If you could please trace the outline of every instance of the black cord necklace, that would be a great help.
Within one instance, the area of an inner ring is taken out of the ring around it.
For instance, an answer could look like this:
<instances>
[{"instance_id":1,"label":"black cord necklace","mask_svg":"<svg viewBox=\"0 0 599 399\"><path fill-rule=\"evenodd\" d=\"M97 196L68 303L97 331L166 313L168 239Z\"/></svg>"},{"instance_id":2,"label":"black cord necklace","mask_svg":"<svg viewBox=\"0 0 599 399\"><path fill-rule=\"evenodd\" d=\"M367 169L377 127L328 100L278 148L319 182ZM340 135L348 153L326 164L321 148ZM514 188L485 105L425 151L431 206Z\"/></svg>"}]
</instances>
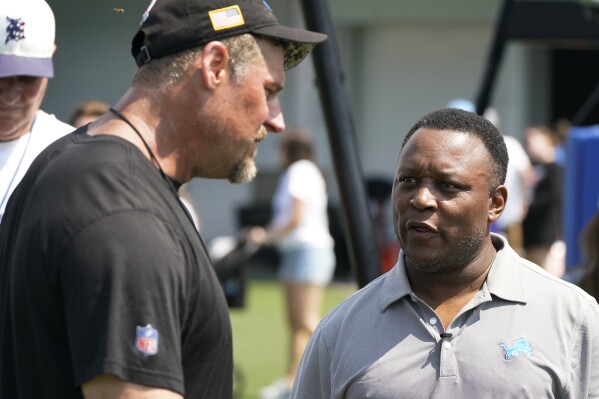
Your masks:
<instances>
[{"instance_id":1,"label":"black cord necklace","mask_svg":"<svg viewBox=\"0 0 599 399\"><path fill-rule=\"evenodd\" d=\"M138 136L143 143L149 154L152 160L158 168L163 180L168 187L170 191L174 194L180 206L194 227L199 236L199 233L195 227L195 223L190 213L185 206L181 200L177 191L173 183L170 178L166 175L161 166L158 160L143 137L140 132L133 124L130 120L121 113L111 107L108 110L120 119L129 125Z\"/></svg>"},{"instance_id":2,"label":"black cord necklace","mask_svg":"<svg viewBox=\"0 0 599 399\"><path fill-rule=\"evenodd\" d=\"M173 189L172 184L164 172L158 160L143 137L140 132L127 117L126 118L123 114L111 107L108 110L120 119L129 125L132 129L138 136L144 145L149 154L151 159L155 164L159 170L162 177L167 181L170 188Z\"/></svg>"}]
</instances>

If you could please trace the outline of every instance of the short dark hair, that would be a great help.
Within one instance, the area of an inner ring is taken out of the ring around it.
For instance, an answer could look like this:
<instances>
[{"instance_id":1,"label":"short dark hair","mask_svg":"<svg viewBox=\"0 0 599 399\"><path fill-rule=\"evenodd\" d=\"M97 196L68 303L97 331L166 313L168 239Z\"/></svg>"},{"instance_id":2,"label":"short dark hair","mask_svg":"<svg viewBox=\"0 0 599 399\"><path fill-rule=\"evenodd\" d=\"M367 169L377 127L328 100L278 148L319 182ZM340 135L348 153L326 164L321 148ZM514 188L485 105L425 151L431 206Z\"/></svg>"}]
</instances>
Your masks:
<instances>
[{"instance_id":1,"label":"short dark hair","mask_svg":"<svg viewBox=\"0 0 599 399\"><path fill-rule=\"evenodd\" d=\"M445 130L462 132L480 138L492 159L493 165L493 171L494 179L489 183L494 187L505 183L509 158L505 142L501 133L491 122L475 113L453 108L444 108L432 112L424 116L412 126L405 138L402 145L402 150L408 141L413 135L417 131L422 128L437 130Z\"/></svg>"}]
</instances>

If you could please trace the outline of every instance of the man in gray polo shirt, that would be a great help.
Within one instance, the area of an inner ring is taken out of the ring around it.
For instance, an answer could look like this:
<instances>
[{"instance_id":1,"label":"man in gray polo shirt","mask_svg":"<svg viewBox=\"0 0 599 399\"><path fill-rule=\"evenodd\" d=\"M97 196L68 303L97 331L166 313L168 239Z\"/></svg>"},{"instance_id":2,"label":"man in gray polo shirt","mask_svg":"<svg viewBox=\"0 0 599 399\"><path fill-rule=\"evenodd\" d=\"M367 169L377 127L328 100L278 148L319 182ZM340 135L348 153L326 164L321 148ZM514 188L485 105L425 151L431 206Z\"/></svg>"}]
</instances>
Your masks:
<instances>
[{"instance_id":1,"label":"man in gray polo shirt","mask_svg":"<svg viewBox=\"0 0 599 399\"><path fill-rule=\"evenodd\" d=\"M519 257L502 236L490 233L490 226L502 213L508 196L504 184L509 159L501 133L489 122L475 114L457 109L443 109L428 114L415 124L405 138L399 157L392 195L395 230L402 247L398 263L394 268L342 303L322 320L306 349L291 398L411 398L582 398L599 397L599 307L595 299L576 287L548 274L538 266Z\"/></svg>"}]
</instances>

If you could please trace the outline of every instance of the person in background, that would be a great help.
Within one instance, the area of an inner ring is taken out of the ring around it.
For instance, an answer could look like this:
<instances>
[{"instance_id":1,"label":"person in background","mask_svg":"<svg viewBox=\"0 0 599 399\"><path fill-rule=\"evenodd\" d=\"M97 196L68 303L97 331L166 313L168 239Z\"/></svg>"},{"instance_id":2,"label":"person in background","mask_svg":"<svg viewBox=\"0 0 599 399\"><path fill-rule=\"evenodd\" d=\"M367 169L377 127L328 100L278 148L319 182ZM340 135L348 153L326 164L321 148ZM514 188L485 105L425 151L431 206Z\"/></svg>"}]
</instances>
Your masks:
<instances>
[{"instance_id":1,"label":"person in background","mask_svg":"<svg viewBox=\"0 0 599 399\"><path fill-rule=\"evenodd\" d=\"M559 248L563 246L561 225L562 211L563 167L556 162L556 147L558 140L555 132L544 125L535 125L527 128L525 132L526 144L526 150L534 166L535 178L532 199L526 217L523 222L524 243L525 257L556 275L561 276L564 272L565 267L563 254L558 256Z\"/></svg>"},{"instance_id":2,"label":"person in background","mask_svg":"<svg viewBox=\"0 0 599 399\"><path fill-rule=\"evenodd\" d=\"M324 290L333 277L335 265L334 243L329 231L327 208L328 202L325 180L315 161L312 140L306 132L298 129L288 129L280 142L279 159L284 171L278 182L273 201L273 217L266 229L255 227L249 230L248 235L249 241L259 245L275 245L281 256L278 275L284 289L287 318L290 332L289 362L286 376L261 390L260 399L282 399L288 397L297 372L301 356L313 331L321 317L321 307Z\"/></svg>"},{"instance_id":3,"label":"person in background","mask_svg":"<svg viewBox=\"0 0 599 399\"><path fill-rule=\"evenodd\" d=\"M42 111L40 107L45 95L49 79L54 76L54 71L52 57L55 51L55 21L53 12L45 0L21 0L17 1L3 1L0 10L0 220L1 222L9 198L38 154L51 143L75 129L71 126Z\"/></svg>"},{"instance_id":4,"label":"person in background","mask_svg":"<svg viewBox=\"0 0 599 399\"><path fill-rule=\"evenodd\" d=\"M399 152L393 188L393 221L401 247L399 262L394 268L348 298L322 319L306 348L291 395L291 399L435 398L599 398L599 306L596 300L579 288L552 275L517 254L503 236L490 232L491 225L500 217L509 194L504 185L508 164L508 153L501 133L486 118L458 109L443 109L424 115L407 133Z\"/></svg>"},{"instance_id":5,"label":"person in background","mask_svg":"<svg viewBox=\"0 0 599 399\"><path fill-rule=\"evenodd\" d=\"M534 173L530 159L520 141L515 138L502 132L505 143L507 148L509 159L505 185L509 194L504 211L501 216L494 224L498 233L505 235L513 249L517 251L520 255L524 255L523 230L523 221L526 216L530 202L534 177ZM485 110L483 116L490 121L501 131L500 120L500 116L496 109L490 107Z\"/></svg>"},{"instance_id":6,"label":"person in background","mask_svg":"<svg viewBox=\"0 0 599 399\"><path fill-rule=\"evenodd\" d=\"M0 230L0 398L92 398L155 398L232 399L233 354L231 325L226 299L199 233L179 199L178 188L195 177L226 179L237 185L252 180L257 172L255 161L258 143L270 133L283 132L285 123L279 98L285 86L285 70L295 66L327 35L280 25L270 6L263 0L153 0L144 14L130 49L138 68L129 87L109 112L50 145L40 154L11 197Z\"/></svg>"},{"instance_id":7,"label":"person in background","mask_svg":"<svg viewBox=\"0 0 599 399\"><path fill-rule=\"evenodd\" d=\"M554 122L553 126L557 136L556 153L556 163L564 167L566 163L566 144L571 126L572 128L571 121L567 118L559 118Z\"/></svg>"},{"instance_id":8,"label":"person in background","mask_svg":"<svg viewBox=\"0 0 599 399\"><path fill-rule=\"evenodd\" d=\"M70 124L77 128L78 128L92 122L93 121L108 111L110 105L102 101L96 100L87 100L82 102L77 106L72 115L70 120Z\"/></svg>"},{"instance_id":9,"label":"person in background","mask_svg":"<svg viewBox=\"0 0 599 399\"><path fill-rule=\"evenodd\" d=\"M396 263L400 247L394 232L391 220L392 211L391 200L392 178L373 177L366 180L366 189L370 213L373 221L374 231L379 252L380 264L380 271L384 273L390 270Z\"/></svg>"}]
</instances>

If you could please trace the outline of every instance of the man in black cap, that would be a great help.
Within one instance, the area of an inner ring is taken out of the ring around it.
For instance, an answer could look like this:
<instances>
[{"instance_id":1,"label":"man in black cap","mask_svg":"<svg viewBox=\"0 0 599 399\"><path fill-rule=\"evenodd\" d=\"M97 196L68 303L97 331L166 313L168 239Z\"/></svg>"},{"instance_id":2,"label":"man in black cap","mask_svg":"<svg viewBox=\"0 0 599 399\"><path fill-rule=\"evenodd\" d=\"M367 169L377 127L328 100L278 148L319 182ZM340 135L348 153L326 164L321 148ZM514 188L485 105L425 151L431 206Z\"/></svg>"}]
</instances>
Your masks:
<instances>
[{"instance_id":1,"label":"man in black cap","mask_svg":"<svg viewBox=\"0 0 599 399\"><path fill-rule=\"evenodd\" d=\"M139 67L130 88L109 112L50 146L38 157L11 198L0 230L0 398L140 398L232 398L232 358L231 329L226 302L201 239L176 193L179 186L194 177L225 178L236 184L249 181L255 176L256 143L264 139L268 131L281 132L285 126L278 97L285 84L285 70L297 65L314 45L327 37L322 34L280 26L267 3L261 0L153 0L132 43L132 53Z\"/></svg>"}]
</instances>

